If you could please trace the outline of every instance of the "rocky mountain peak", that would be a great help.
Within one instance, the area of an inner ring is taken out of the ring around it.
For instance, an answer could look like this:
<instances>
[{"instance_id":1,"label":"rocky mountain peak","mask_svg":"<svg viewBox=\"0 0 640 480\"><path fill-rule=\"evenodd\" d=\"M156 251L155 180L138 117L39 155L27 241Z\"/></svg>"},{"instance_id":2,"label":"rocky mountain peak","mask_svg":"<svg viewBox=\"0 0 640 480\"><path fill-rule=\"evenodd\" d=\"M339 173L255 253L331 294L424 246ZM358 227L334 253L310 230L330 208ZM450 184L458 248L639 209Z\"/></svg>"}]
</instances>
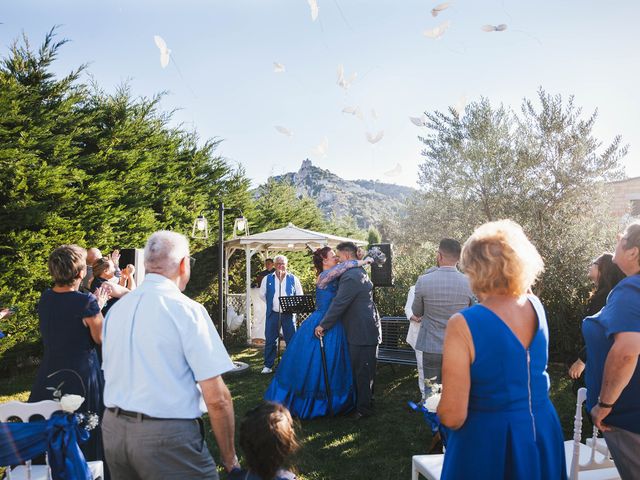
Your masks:
<instances>
[{"instance_id":1,"label":"rocky mountain peak","mask_svg":"<svg viewBox=\"0 0 640 480\"><path fill-rule=\"evenodd\" d=\"M354 218L359 227L367 229L370 225L378 226L384 218L396 218L405 214L407 199L416 192L414 188L385 183L372 180L345 180L328 170L316 166L308 159L304 159L298 172L292 172L272 178L276 181L285 181L291 183L296 189L298 196L308 196L314 199L327 218L349 216Z\"/></svg>"}]
</instances>

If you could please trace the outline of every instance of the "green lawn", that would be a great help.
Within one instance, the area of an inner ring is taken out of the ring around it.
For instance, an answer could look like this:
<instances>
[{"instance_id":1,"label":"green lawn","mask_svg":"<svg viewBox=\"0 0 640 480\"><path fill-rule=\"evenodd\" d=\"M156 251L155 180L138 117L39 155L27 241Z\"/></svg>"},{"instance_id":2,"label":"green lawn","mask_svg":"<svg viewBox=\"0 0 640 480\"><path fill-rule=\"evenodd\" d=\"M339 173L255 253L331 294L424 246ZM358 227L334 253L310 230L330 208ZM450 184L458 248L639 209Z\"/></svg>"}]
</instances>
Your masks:
<instances>
[{"instance_id":1,"label":"green lawn","mask_svg":"<svg viewBox=\"0 0 640 480\"><path fill-rule=\"evenodd\" d=\"M404 366L379 365L376 379L376 413L374 417L355 422L346 418L324 419L300 422L297 430L303 446L295 461L301 479L397 479L410 477L411 455L423 453L430 441L430 432L421 415L409 409L406 402L417 397L417 375L414 369ZM233 396L237 425L244 413L258 403L271 377L259 374L262 364L262 351L251 348L231 350L233 359L251 364L251 372L225 378ZM571 437L575 401L564 365L553 365L549 368L552 379L552 398L560 416L566 440ZM33 370L12 378L0 380L0 403L13 399L26 400L35 372ZM219 457L210 433L209 440L215 458Z\"/></svg>"}]
</instances>

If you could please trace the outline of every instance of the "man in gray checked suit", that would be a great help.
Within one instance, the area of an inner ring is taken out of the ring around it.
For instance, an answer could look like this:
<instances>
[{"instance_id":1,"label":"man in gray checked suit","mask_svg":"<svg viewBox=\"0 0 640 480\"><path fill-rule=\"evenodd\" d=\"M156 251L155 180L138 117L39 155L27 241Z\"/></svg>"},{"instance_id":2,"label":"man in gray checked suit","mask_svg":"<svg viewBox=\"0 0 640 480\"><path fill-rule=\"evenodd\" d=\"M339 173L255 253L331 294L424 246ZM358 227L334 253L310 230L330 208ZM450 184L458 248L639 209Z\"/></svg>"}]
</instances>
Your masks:
<instances>
[{"instance_id":1,"label":"man in gray checked suit","mask_svg":"<svg viewBox=\"0 0 640 480\"><path fill-rule=\"evenodd\" d=\"M351 362L354 382L356 390L356 409L351 418L358 419L372 415L371 405L374 379L377 359L377 349L381 339L380 321L373 302L372 291L373 285L364 269L359 266L348 270L341 275L336 295L323 319L314 331L317 337L323 336L325 331L333 327L337 321L341 321L345 329ZM341 262L357 259L357 246L351 242L344 242L336 246L338 256Z\"/></svg>"},{"instance_id":2,"label":"man in gray checked suit","mask_svg":"<svg viewBox=\"0 0 640 480\"><path fill-rule=\"evenodd\" d=\"M437 268L430 269L423 275L419 277L416 284L414 301L412 305L413 314L417 317L422 317L420 329L416 343L416 349L423 352L424 379L436 377L436 383L441 383L442 354L444 335L448 320L453 315L476 302L470 287L468 278L455 267L460 258L461 248L459 241L451 239L444 239L440 242L437 254Z\"/></svg>"}]
</instances>

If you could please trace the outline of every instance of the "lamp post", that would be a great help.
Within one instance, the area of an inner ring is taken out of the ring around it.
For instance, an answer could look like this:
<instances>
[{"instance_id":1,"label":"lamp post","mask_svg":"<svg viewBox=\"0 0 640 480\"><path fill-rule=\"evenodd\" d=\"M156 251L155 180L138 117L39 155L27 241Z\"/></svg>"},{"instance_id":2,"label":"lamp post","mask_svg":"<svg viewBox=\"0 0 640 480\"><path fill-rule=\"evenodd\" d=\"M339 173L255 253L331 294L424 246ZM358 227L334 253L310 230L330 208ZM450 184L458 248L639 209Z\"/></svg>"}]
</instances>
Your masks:
<instances>
[{"instance_id":1,"label":"lamp post","mask_svg":"<svg viewBox=\"0 0 640 480\"><path fill-rule=\"evenodd\" d=\"M218 214L218 271L217 275L218 279L218 329L221 340L224 340L224 292L225 288L224 277L225 254L224 245L224 216L225 212L239 212L241 217L236 219L234 226L234 231L245 231L247 226L247 222L239 208L225 208L224 203L220 203L217 208ZM195 238L208 238L208 222L203 215L199 215L194 223L192 237ZM196 231L202 231L202 236L197 236Z\"/></svg>"}]
</instances>

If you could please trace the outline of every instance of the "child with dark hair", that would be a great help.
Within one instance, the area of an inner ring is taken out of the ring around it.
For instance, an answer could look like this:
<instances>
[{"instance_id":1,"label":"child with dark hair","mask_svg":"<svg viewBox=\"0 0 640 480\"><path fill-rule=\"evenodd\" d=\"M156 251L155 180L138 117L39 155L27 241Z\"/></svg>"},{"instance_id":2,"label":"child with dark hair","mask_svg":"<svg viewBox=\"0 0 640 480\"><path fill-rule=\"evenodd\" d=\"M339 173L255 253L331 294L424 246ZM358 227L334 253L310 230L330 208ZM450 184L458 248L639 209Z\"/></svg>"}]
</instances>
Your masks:
<instances>
[{"instance_id":1,"label":"child with dark hair","mask_svg":"<svg viewBox=\"0 0 640 480\"><path fill-rule=\"evenodd\" d=\"M283 468L288 465L291 455L297 451L299 447L293 425L293 420L288 410L282 405L272 402L262 402L259 406L249 411L246 415L240 427L240 445L244 453L248 469L238 469L231 471L228 477L231 480L294 480L297 476L292 472Z\"/></svg>"}]
</instances>

